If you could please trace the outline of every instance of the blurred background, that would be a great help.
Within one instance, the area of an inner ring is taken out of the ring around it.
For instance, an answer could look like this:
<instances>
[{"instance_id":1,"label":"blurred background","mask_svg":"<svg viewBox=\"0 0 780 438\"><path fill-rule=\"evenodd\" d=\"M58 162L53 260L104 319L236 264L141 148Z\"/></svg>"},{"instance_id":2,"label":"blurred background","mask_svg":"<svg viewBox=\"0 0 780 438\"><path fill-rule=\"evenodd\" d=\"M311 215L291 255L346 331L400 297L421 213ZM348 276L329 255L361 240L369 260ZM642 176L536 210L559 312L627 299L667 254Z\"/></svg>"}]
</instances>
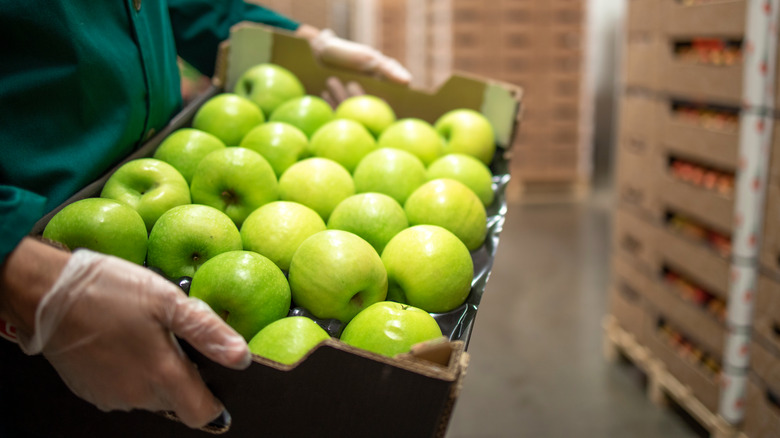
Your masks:
<instances>
[{"instance_id":1,"label":"blurred background","mask_svg":"<svg viewBox=\"0 0 780 438\"><path fill-rule=\"evenodd\" d=\"M511 150L511 181L507 190L508 211L496 260L469 344L471 362L447 432L447 437L780 437L780 227L780 158L771 151L780 143L773 131L776 125L778 0L252 0L316 27L333 29L338 35L373 46L410 68L415 88L435 89L454 72L517 84L525 89L523 122Z\"/></svg>"}]
</instances>

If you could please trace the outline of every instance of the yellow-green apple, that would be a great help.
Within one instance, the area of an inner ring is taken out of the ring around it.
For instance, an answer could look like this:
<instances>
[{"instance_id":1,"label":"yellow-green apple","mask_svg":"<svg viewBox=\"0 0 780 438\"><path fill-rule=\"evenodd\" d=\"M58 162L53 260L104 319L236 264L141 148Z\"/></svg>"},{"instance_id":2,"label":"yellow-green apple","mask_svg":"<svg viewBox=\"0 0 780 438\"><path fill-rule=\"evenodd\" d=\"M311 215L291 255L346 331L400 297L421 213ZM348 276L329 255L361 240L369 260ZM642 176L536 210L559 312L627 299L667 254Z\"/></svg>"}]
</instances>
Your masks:
<instances>
[{"instance_id":1,"label":"yellow-green apple","mask_svg":"<svg viewBox=\"0 0 780 438\"><path fill-rule=\"evenodd\" d=\"M253 150L259 153L267 160L274 170L277 178L290 166L305 156L308 148L309 140L301 130L287 123L271 121L258 126L249 132L242 140L239 146Z\"/></svg>"},{"instance_id":2,"label":"yellow-green apple","mask_svg":"<svg viewBox=\"0 0 780 438\"><path fill-rule=\"evenodd\" d=\"M433 163L427 168L427 175L429 180L444 178L449 178L459 181L472 189L486 207L493 203L494 197L494 190L492 184L492 173L488 167L478 159L470 155L455 153L444 155Z\"/></svg>"},{"instance_id":3,"label":"yellow-green apple","mask_svg":"<svg viewBox=\"0 0 780 438\"><path fill-rule=\"evenodd\" d=\"M327 229L326 224L318 213L303 204L286 201L275 201L264 205L252 212L244 222L240 230L244 249L254 251L270 259L284 272L288 271L293 254L300 244L307 238L316 233Z\"/></svg>"},{"instance_id":4,"label":"yellow-green apple","mask_svg":"<svg viewBox=\"0 0 780 438\"><path fill-rule=\"evenodd\" d=\"M445 153L462 153L474 156L487 165L491 163L496 150L494 130L491 124L485 116L475 110L467 109L456 109L443 114L435 123L435 129L445 138Z\"/></svg>"},{"instance_id":5,"label":"yellow-green apple","mask_svg":"<svg viewBox=\"0 0 780 438\"><path fill-rule=\"evenodd\" d=\"M311 319L303 316L291 316L274 321L261 330L249 341L248 346L252 353L283 364L290 365L294 364L303 358L316 346L323 341L330 338L329 334L315 322Z\"/></svg>"},{"instance_id":6,"label":"yellow-green apple","mask_svg":"<svg viewBox=\"0 0 780 438\"><path fill-rule=\"evenodd\" d=\"M432 313L448 312L460 306L468 297L473 276L473 261L467 248L455 235L442 227L431 225L416 225L399 232L387 245L381 257L388 274L388 290L387 299L411 305Z\"/></svg>"},{"instance_id":7,"label":"yellow-green apple","mask_svg":"<svg viewBox=\"0 0 780 438\"><path fill-rule=\"evenodd\" d=\"M60 243L72 250L83 248L122 258L140 265L144 263L147 251L147 233L145 224L138 212L126 205L115 200L103 198L86 198L67 205L50 219L43 232L43 237Z\"/></svg>"},{"instance_id":8,"label":"yellow-green apple","mask_svg":"<svg viewBox=\"0 0 780 438\"><path fill-rule=\"evenodd\" d=\"M337 319L345 324L367 306L385 299L387 291L387 273L380 257L370 244L355 234L339 230L326 230L315 234L305 240L298 248L292 258L288 275L293 301L296 305L304 308L317 318L324 319Z\"/></svg>"},{"instance_id":9,"label":"yellow-green apple","mask_svg":"<svg viewBox=\"0 0 780 438\"><path fill-rule=\"evenodd\" d=\"M161 215L169 209L179 205L189 204L191 200L189 187L184 177L171 165L163 161L152 158L141 158L127 162L121 166L109 177L101 191L101 197L117 200L129 206L138 212L144 221L148 232L150 232L154 224Z\"/></svg>"},{"instance_id":10,"label":"yellow-green apple","mask_svg":"<svg viewBox=\"0 0 780 438\"><path fill-rule=\"evenodd\" d=\"M396 121L396 114L387 102L376 96L370 95L359 95L350 97L341 102L336 109L335 114L336 118L341 118L354 120L360 123L367 128L376 139L389 126Z\"/></svg>"},{"instance_id":11,"label":"yellow-green apple","mask_svg":"<svg viewBox=\"0 0 780 438\"><path fill-rule=\"evenodd\" d=\"M191 194L193 203L208 205L225 212L236 224L239 229L247 216L257 208L269 202L277 200L279 195L278 184L274 170L265 158L255 151L240 147L229 147L211 153L202 159L195 171L191 185Z\"/></svg>"},{"instance_id":12,"label":"yellow-green apple","mask_svg":"<svg viewBox=\"0 0 780 438\"><path fill-rule=\"evenodd\" d=\"M442 337L442 332L437 322L430 314L425 311L410 305L387 301L383 301L371 305L362 311L349 322L342 333L340 340L347 344L385 356L393 357L399 354L408 353L413 345Z\"/></svg>"},{"instance_id":13,"label":"yellow-green apple","mask_svg":"<svg viewBox=\"0 0 780 438\"><path fill-rule=\"evenodd\" d=\"M348 171L340 164L330 159L314 157L302 160L289 167L279 179L279 193L282 200L297 202L312 208L326 221L335 207L343 200L355 193L354 181Z\"/></svg>"},{"instance_id":14,"label":"yellow-green apple","mask_svg":"<svg viewBox=\"0 0 780 438\"><path fill-rule=\"evenodd\" d=\"M217 137L209 133L192 128L182 128L177 130L164 139L154 153L153 158L159 159L170 164L178 170L189 184L195 169L202 158L209 153L218 149L226 148L225 144Z\"/></svg>"},{"instance_id":15,"label":"yellow-green apple","mask_svg":"<svg viewBox=\"0 0 780 438\"><path fill-rule=\"evenodd\" d=\"M357 193L371 192L378 192L390 196L403 205L410 194L428 180L425 166L419 158L410 152L404 150L391 148L380 148L370 153L363 158L355 169L353 176Z\"/></svg>"},{"instance_id":16,"label":"yellow-green apple","mask_svg":"<svg viewBox=\"0 0 780 438\"><path fill-rule=\"evenodd\" d=\"M227 146L237 146L245 135L253 128L265 122L265 116L258 106L248 99L232 93L223 93L215 96L206 101L197 111L192 122L192 127L209 133L217 137Z\"/></svg>"},{"instance_id":17,"label":"yellow-green apple","mask_svg":"<svg viewBox=\"0 0 780 438\"><path fill-rule=\"evenodd\" d=\"M363 125L353 120L345 119L337 119L327 123L319 128L311 137L310 150L314 156L326 158L336 161L352 173L362 158L377 148L376 142L374 138Z\"/></svg>"},{"instance_id":18,"label":"yellow-green apple","mask_svg":"<svg viewBox=\"0 0 780 438\"><path fill-rule=\"evenodd\" d=\"M221 253L242 249L241 237L238 229L232 220L223 212L213 207L197 204L189 204L171 208L159 218L149 235L147 266L156 268L165 276L173 280L183 277L191 277L204 262Z\"/></svg>"},{"instance_id":19,"label":"yellow-green apple","mask_svg":"<svg viewBox=\"0 0 780 438\"><path fill-rule=\"evenodd\" d=\"M387 147L405 150L414 154L427 166L444 153L444 141L431 124L423 120L415 118L405 118L397 121L385 129L378 139L378 148Z\"/></svg>"},{"instance_id":20,"label":"yellow-green apple","mask_svg":"<svg viewBox=\"0 0 780 438\"><path fill-rule=\"evenodd\" d=\"M327 225L329 229L338 229L353 233L364 239L376 249L377 253L381 254L388 241L400 231L408 227L408 223L404 209L396 200L389 196L379 193L364 193L354 195L344 200L335 208L330 217Z\"/></svg>"},{"instance_id":21,"label":"yellow-green apple","mask_svg":"<svg viewBox=\"0 0 780 438\"><path fill-rule=\"evenodd\" d=\"M332 107L323 99L316 96L307 95L289 100L278 106L270 116L268 120L283 122L291 124L297 127L306 134L309 138L322 126L335 118Z\"/></svg>"},{"instance_id":22,"label":"yellow-green apple","mask_svg":"<svg viewBox=\"0 0 780 438\"><path fill-rule=\"evenodd\" d=\"M473 251L479 248L485 240L487 229L487 215L484 205L473 191L461 182L447 178L440 178L425 183L409 196L404 206L410 225L419 225L424 224L437 225L447 229L460 238L469 250Z\"/></svg>"},{"instance_id":23,"label":"yellow-green apple","mask_svg":"<svg viewBox=\"0 0 780 438\"><path fill-rule=\"evenodd\" d=\"M291 301L290 287L285 276L275 264L265 257L254 252L238 250L219 254L204 263L195 273L190 286L189 295L204 301L234 329L248 341L269 324L287 316Z\"/></svg>"},{"instance_id":24,"label":"yellow-green apple","mask_svg":"<svg viewBox=\"0 0 780 438\"><path fill-rule=\"evenodd\" d=\"M243 73L239 78L234 89L235 93L252 101L262 110L264 115L268 116L281 104L287 101L305 95L304 86L296 76L289 70L276 64L264 63L254 66Z\"/></svg>"}]
</instances>

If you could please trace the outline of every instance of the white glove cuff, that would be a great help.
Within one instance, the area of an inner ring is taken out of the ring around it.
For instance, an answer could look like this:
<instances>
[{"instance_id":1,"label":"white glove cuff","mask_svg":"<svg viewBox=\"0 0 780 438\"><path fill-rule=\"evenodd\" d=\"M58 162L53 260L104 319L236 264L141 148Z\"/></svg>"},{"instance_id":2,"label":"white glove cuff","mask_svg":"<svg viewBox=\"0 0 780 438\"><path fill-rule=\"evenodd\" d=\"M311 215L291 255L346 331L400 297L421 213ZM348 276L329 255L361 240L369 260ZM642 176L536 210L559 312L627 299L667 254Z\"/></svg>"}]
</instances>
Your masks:
<instances>
[{"instance_id":1,"label":"white glove cuff","mask_svg":"<svg viewBox=\"0 0 780 438\"><path fill-rule=\"evenodd\" d=\"M36 308L35 321L35 332L30 336L25 333L19 333L19 345L26 354L33 355L41 353L58 327L64 316L78 299L80 293L84 293L82 288L73 287L87 280L92 274L91 266L100 258L105 257L98 253L82 249L73 253L64 267L60 275L51 288L43 297Z\"/></svg>"}]
</instances>

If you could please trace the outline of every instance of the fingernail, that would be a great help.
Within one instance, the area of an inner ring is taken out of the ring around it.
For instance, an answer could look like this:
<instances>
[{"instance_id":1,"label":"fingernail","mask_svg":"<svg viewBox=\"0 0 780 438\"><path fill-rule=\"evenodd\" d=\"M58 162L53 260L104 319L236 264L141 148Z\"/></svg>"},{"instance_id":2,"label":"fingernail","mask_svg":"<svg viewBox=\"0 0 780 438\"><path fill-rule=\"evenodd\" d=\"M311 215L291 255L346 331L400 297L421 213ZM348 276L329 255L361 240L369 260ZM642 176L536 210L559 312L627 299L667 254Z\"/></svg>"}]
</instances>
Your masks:
<instances>
[{"instance_id":1,"label":"fingernail","mask_svg":"<svg viewBox=\"0 0 780 438\"><path fill-rule=\"evenodd\" d=\"M211 421L207 426L209 428L224 429L230 426L232 421L232 418L229 412L225 408L220 414L217 418Z\"/></svg>"}]
</instances>

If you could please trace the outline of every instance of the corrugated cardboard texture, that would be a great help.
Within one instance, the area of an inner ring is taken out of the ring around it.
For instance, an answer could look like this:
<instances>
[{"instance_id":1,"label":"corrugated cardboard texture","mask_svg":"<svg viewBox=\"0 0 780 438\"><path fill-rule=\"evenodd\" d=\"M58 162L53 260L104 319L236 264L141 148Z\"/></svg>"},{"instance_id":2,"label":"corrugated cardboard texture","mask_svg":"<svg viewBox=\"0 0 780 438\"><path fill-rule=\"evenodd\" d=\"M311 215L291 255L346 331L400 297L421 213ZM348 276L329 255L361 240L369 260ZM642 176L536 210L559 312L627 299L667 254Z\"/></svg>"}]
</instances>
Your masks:
<instances>
[{"instance_id":1,"label":"corrugated cardboard texture","mask_svg":"<svg viewBox=\"0 0 780 438\"><path fill-rule=\"evenodd\" d=\"M648 316L645 320L647 333L648 347L654 356L662 362L665 369L674 377L684 385L690 387L692 394L711 412L717 412L719 400L720 390L716 377L700 366L696 365L689 359L683 357L678 351L674 350L660 334L658 330L658 323L664 316L658 309L648 306ZM681 333L687 337L692 336L686 333Z\"/></svg>"},{"instance_id":2,"label":"corrugated cardboard texture","mask_svg":"<svg viewBox=\"0 0 780 438\"><path fill-rule=\"evenodd\" d=\"M660 182L658 191L660 208L666 211L684 214L691 217L715 230L730 236L733 229L734 201L733 197L728 197L709 189L698 187L690 183L679 180L671 174L669 167L669 160L672 156L669 150L659 149L660 162L665 166L660 178Z\"/></svg>"},{"instance_id":3,"label":"corrugated cardboard texture","mask_svg":"<svg viewBox=\"0 0 780 438\"><path fill-rule=\"evenodd\" d=\"M245 371L233 371L217 365L186 346L185 351L192 357L207 384L232 414L232 426L223 437L285 436L307 436L340 437L348 436L435 437L449 414L463 370L463 343L455 343L447 368L422 361L406 361L383 359L330 340L316 349L305 361L292 368L259 358ZM73 395L42 356L26 357L15 344L0 340L3 361L0 365L0 375L14 377L0 380L4 405L0 411L2 424L7 428L17 428L35 436L58 437L183 437L210 437L203 431L193 430L155 414L143 411L104 413Z\"/></svg>"},{"instance_id":4,"label":"corrugated cardboard texture","mask_svg":"<svg viewBox=\"0 0 780 438\"><path fill-rule=\"evenodd\" d=\"M764 228L760 251L760 263L762 268L767 270L780 277L780 186L773 181L767 185L765 206L763 224Z\"/></svg>"},{"instance_id":5,"label":"corrugated cardboard texture","mask_svg":"<svg viewBox=\"0 0 780 438\"><path fill-rule=\"evenodd\" d=\"M661 263L666 266L685 276L699 285L712 294L726 301L729 297L730 261L718 255L708 247L683 235L667 228L663 228L658 234L657 247Z\"/></svg>"},{"instance_id":6,"label":"corrugated cardboard texture","mask_svg":"<svg viewBox=\"0 0 780 438\"><path fill-rule=\"evenodd\" d=\"M759 279L754 310L753 335L761 343L771 349L780 352L780 282L776 277L765 274L761 274Z\"/></svg>"},{"instance_id":7,"label":"corrugated cardboard texture","mask_svg":"<svg viewBox=\"0 0 780 438\"><path fill-rule=\"evenodd\" d=\"M776 402L780 397L778 392L770 392L763 382L751 374L747 389L745 415L742 427L742 433L748 438L776 438L780 429L780 406Z\"/></svg>"},{"instance_id":8,"label":"corrugated cardboard texture","mask_svg":"<svg viewBox=\"0 0 780 438\"><path fill-rule=\"evenodd\" d=\"M736 125L733 131L715 130L682 118L676 115L673 108L674 99L668 96L658 97L656 108L657 113L656 117L659 136L660 149L665 150L667 155L675 155L681 158L690 159L704 165L709 165L725 171L735 172L738 165L739 129Z\"/></svg>"},{"instance_id":9,"label":"corrugated cardboard texture","mask_svg":"<svg viewBox=\"0 0 780 438\"><path fill-rule=\"evenodd\" d=\"M658 278L661 273L661 262L657 247L660 230L657 225L651 222L645 217L639 216L621 207L614 212L614 224L612 242L613 254L645 273L648 278Z\"/></svg>"},{"instance_id":10,"label":"corrugated cardboard texture","mask_svg":"<svg viewBox=\"0 0 780 438\"><path fill-rule=\"evenodd\" d=\"M612 278L609 292L610 314L614 316L621 328L632 334L640 345L645 345L646 341L644 337L645 331L645 309L644 309L651 282L647 277L645 272L641 272L628 261L618 257L613 257L611 266L612 270Z\"/></svg>"},{"instance_id":11,"label":"corrugated cardboard texture","mask_svg":"<svg viewBox=\"0 0 780 438\"><path fill-rule=\"evenodd\" d=\"M623 76L622 81L624 85L645 88L651 90L660 90L660 84L658 83L659 71L660 42L661 38L657 33L641 32L634 32L627 35L623 53Z\"/></svg>"}]
</instances>

